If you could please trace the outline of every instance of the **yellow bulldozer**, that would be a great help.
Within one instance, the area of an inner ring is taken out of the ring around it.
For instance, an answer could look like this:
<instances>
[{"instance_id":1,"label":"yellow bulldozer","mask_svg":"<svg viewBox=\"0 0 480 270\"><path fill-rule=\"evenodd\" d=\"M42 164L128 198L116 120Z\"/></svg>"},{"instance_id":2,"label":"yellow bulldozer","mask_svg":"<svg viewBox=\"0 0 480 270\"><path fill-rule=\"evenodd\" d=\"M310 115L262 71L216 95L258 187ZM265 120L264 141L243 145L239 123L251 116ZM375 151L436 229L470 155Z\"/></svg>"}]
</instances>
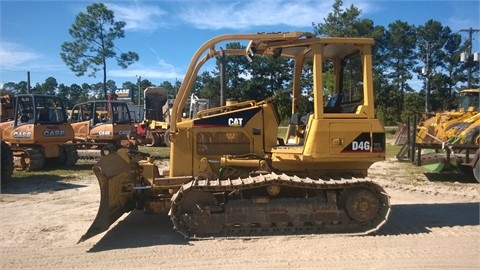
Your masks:
<instances>
[{"instance_id":1,"label":"yellow bulldozer","mask_svg":"<svg viewBox=\"0 0 480 270\"><path fill-rule=\"evenodd\" d=\"M70 167L75 165L78 159L78 155L75 145L67 142L72 140L74 135L72 127L68 124L66 110L62 101L59 97L55 96L32 94L18 94L13 97L13 107L12 114L9 118L4 118L0 124L0 130L2 133L2 140L7 142L11 148L13 153L15 170L33 171L42 169L46 165L61 167L65 166Z\"/></svg>"},{"instance_id":2,"label":"yellow bulldozer","mask_svg":"<svg viewBox=\"0 0 480 270\"><path fill-rule=\"evenodd\" d=\"M98 159L102 156L115 151L119 148L137 149L136 140L136 131L126 102L118 101L110 94L107 100L93 100L84 102L74 105L70 113L70 117L69 121L73 128L75 135L73 141L77 147L78 154L80 159Z\"/></svg>"},{"instance_id":3,"label":"yellow bulldozer","mask_svg":"<svg viewBox=\"0 0 480 270\"><path fill-rule=\"evenodd\" d=\"M88 230L81 238L80 242L107 230L112 223L125 213L137 209L152 213L168 213L175 229L184 236L192 238L210 236L323 233L367 234L377 231L387 221L390 211L389 197L382 187L368 178L368 169L374 163L385 159L385 129L375 116L372 71L372 48L374 41L368 38L351 38L315 37L312 33L298 32L279 33L232 34L219 36L207 41L195 53L173 104L170 126L170 161L168 169L160 169L149 155L137 151L120 150L102 158L93 168L100 186L101 198L97 216ZM244 56L251 61L261 57L282 58L293 63L291 95L291 121L286 138L278 138L280 119L274 96L263 100L247 100L198 112L195 117L186 119L182 115L200 69L205 62L223 55ZM298 112L298 105L302 91L301 85L302 71L313 75L312 111L308 113ZM327 87L324 81L326 73L333 74L335 84L329 91L332 101L324 101ZM241 49L223 49L219 46L227 42L238 42L246 45Z\"/></svg>"}]
</instances>

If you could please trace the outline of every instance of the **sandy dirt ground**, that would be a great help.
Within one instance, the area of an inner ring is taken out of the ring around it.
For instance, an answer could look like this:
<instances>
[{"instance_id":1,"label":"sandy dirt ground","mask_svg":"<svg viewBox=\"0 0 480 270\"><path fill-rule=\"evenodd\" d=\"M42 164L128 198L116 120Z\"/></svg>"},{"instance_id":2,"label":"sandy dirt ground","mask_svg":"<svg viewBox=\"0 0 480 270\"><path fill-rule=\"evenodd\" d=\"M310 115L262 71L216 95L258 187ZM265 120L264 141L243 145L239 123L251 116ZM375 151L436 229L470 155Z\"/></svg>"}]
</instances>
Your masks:
<instances>
[{"instance_id":1,"label":"sandy dirt ground","mask_svg":"<svg viewBox=\"0 0 480 270\"><path fill-rule=\"evenodd\" d=\"M77 245L78 240L90 225L96 214L100 198L98 184L94 175L55 181L40 179L24 181L20 179L3 187L0 197L0 269L480 269L479 183L460 183L466 176L454 174L442 176L419 173L407 173L413 165L392 161L378 162L369 171L370 177L385 187L391 198L391 213L388 221L375 236L319 235L270 236L247 238L228 238L196 240L187 240L174 231L168 217L160 215L147 215L139 211L134 211L123 216L106 232Z\"/></svg>"}]
</instances>

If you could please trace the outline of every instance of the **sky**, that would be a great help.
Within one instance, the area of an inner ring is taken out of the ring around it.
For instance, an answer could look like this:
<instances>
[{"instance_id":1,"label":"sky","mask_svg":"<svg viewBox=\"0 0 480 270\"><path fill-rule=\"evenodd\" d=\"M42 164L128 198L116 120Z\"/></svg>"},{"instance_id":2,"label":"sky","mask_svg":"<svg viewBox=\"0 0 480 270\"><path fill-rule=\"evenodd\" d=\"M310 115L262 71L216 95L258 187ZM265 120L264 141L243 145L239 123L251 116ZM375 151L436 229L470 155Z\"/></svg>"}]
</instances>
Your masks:
<instances>
[{"instance_id":1,"label":"sky","mask_svg":"<svg viewBox=\"0 0 480 270\"><path fill-rule=\"evenodd\" d=\"M139 54L140 60L124 70L111 60L108 64L107 79L116 81L117 87L121 87L122 83L127 81L134 82L140 77L158 85L165 81L181 81L195 51L206 41L221 34L242 33L302 31L313 32L313 24L323 23L325 18L332 10L333 0L299 0L295 1L277 0L252 1L246 0L156 0L143 0L131 1L116 0L103 2L115 15L115 20L126 22L125 38L115 40L115 45L124 52L133 51ZM66 85L87 83L92 84L102 81L102 72L97 72L96 78L87 76L77 77L60 58L61 44L74 40L68 33L78 13L82 12L86 13L86 7L97 1L19 0L0 0L0 83L27 81L27 72L30 72L31 86L44 82L49 77L54 77L58 82ZM448 26L455 32L460 31L464 39L468 39L468 33L460 30L472 28L480 29L480 0L455 1L439 0L434 1L416 0L344 0L343 9L348 8L352 4L362 11L361 18L371 19L375 25L382 25L387 28L390 23L400 20L416 26L423 25L430 19L441 22L443 26ZM480 31L473 34L473 52L480 51Z\"/></svg>"}]
</instances>

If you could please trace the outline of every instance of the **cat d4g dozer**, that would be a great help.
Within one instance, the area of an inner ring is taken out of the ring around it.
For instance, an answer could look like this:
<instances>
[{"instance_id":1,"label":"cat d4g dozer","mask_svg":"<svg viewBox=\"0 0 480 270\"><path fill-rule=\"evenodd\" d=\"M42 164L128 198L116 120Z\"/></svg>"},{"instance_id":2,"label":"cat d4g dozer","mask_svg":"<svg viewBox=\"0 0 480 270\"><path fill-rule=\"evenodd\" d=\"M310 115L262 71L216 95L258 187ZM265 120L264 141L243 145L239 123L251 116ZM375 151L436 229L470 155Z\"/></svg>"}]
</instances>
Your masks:
<instances>
[{"instance_id":1,"label":"cat d4g dozer","mask_svg":"<svg viewBox=\"0 0 480 270\"><path fill-rule=\"evenodd\" d=\"M168 213L175 229L186 237L321 233L368 234L377 231L387 220L390 210L389 197L381 186L367 178L367 172L372 163L385 160L385 130L375 117L372 72L372 48L374 40L366 38L318 38L309 33L289 32L284 33L234 34L215 37L201 46L193 57L172 108L170 135L171 146L169 169L161 171L146 154L125 150L103 157L93 168L100 184L101 200L97 216L80 241L107 230L111 224L123 214L136 208L155 213ZM251 62L262 57L278 58L292 62L291 95L292 120L286 138L280 140L277 135L280 121L274 97L263 100L244 101L201 111L192 119L182 119L182 112L195 83L198 72L204 63L221 55L230 56L245 55ZM312 95L313 111L303 117L297 109L302 89L301 81L306 73L313 76ZM244 42L243 49L223 49L219 46L228 42ZM330 102L323 102L327 89L333 98ZM334 83L329 89L324 81L328 75Z\"/></svg>"},{"instance_id":2,"label":"cat d4g dozer","mask_svg":"<svg viewBox=\"0 0 480 270\"><path fill-rule=\"evenodd\" d=\"M73 138L73 130L70 124L68 124L66 110L61 99L55 96L31 94L20 94L13 97L13 115L8 119L14 119L0 123L0 130L2 133L2 140L6 141L10 146L13 153L15 170L21 170L32 171L42 169L46 164L56 166L72 166L76 164L78 157L75 145L69 143Z\"/></svg>"}]
</instances>

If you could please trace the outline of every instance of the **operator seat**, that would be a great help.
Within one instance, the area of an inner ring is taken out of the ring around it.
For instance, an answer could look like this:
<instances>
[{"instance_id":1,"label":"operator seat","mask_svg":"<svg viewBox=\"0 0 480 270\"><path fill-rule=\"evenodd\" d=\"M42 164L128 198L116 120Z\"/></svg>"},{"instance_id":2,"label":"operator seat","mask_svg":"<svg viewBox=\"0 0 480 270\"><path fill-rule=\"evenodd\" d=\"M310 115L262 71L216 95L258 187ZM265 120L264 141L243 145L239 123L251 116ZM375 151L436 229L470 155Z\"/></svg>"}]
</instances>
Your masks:
<instances>
[{"instance_id":1,"label":"operator seat","mask_svg":"<svg viewBox=\"0 0 480 270\"><path fill-rule=\"evenodd\" d=\"M343 93L336 93L332 95L327 104L324 108L324 113L338 113L342 112L341 101L342 103Z\"/></svg>"}]
</instances>

